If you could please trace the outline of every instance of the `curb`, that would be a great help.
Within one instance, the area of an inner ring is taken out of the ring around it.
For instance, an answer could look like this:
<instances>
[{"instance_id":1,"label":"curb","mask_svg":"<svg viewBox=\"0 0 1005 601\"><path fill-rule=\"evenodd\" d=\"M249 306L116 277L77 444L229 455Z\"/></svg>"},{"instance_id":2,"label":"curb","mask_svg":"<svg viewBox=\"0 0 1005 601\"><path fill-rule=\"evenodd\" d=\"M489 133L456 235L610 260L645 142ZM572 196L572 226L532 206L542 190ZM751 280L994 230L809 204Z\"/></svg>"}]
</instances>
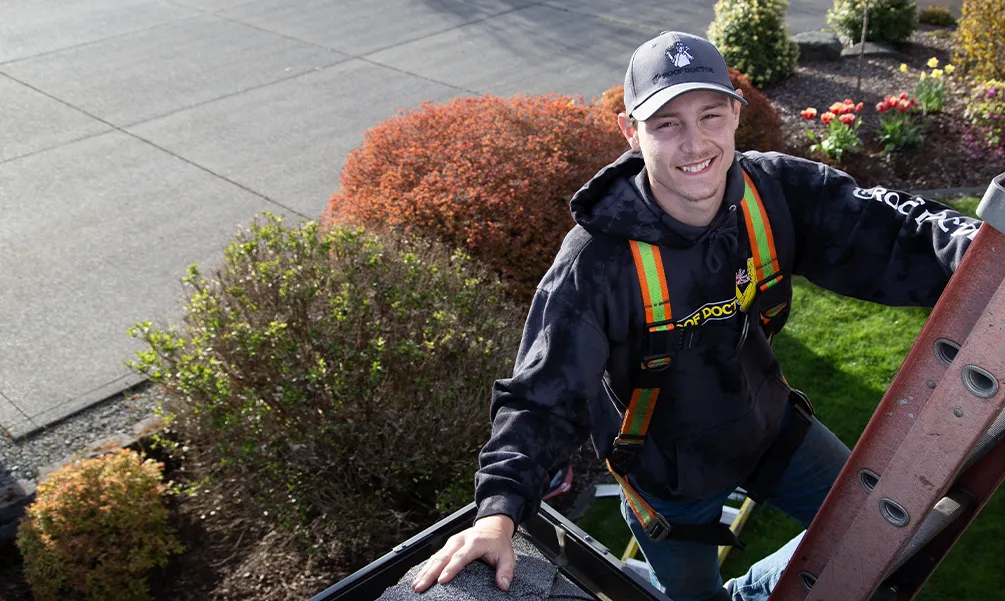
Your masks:
<instances>
[{"instance_id":1,"label":"curb","mask_svg":"<svg viewBox=\"0 0 1005 601\"><path fill-rule=\"evenodd\" d=\"M130 448L137 450L141 447L143 439L163 430L165 424L161 417L154 416L143 419L132 426L129 434L121 434L103 438L92 443L82 450L71 454L56 462L38 468L38 481L75 460L96 457L123 448ZM26 509L35 499L37 486L36 480L14 480L0 487L0 546L10 543L15 539L19 522Z\"/></svg>"}]
</instances>

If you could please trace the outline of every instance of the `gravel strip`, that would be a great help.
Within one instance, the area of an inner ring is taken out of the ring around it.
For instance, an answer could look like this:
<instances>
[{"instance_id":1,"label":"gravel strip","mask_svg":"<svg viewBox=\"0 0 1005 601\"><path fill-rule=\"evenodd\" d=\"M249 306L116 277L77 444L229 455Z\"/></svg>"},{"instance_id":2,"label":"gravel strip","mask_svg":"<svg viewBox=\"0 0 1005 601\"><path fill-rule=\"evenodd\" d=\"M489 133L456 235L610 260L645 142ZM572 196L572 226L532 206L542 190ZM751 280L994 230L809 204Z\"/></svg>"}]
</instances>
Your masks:
<instances>
[{"instance_id":1,"label":"gravel strip","mask_svg":"<svg viewBox=\"0 0 1005 601\"><path fill-rule=\"evenodd\" d=\"M0 435L0 485L13 480L36 480L40 467L59 462L76 452L81 451L98 441L117 435L128 435L135 424L154 415L154 410L164 398L163 389L146 381L126 391L88 408L21 440L12 440Z\"/></svg>"}]
</instances>

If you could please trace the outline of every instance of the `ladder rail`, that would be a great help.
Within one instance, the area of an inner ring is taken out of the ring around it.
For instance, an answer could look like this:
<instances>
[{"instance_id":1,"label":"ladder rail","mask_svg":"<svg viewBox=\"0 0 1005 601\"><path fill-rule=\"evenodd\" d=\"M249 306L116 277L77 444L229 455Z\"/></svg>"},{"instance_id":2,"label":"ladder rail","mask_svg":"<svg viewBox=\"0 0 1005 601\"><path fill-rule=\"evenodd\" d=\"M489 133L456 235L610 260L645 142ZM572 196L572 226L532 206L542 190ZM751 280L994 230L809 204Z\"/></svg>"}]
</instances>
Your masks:
<instances>
[{"instance_id":1,"label":"ladder rail","mask_svg":"<svg viewBox=\"0 0 1005 601\"><path fill-rule=\"evenodd\" d=\"M997 290L921 413L884 471L879 481L834 550L830 559L806 597L810 601L867 601L876 590L900 551L916 534L924 516L946 492L976 443L988 430L1005 405L1005 390L998 386L998 381L1005 381L1005 336L1002 330L1002 317L1005 313L1005 281L1001 281ZM974 373L989 374L984 380L974 380Z\"/></svg>"},{"instance_id":2,"label":"ladder rail","mask_svg":"<svg viewBox=\"0 0 1005 601\"><path fill-rule=\"evenodd\" d=\"M1000 255L1005 245L1005 234L985 224L981 226L975 238L883 398L801 543L772 593L771 601L799 601L807 596L807 582L822 571L831 558L835 541L840 540L869 496L862 474L882 474L914 423L914 418L922 412L948 368L945 353L940 352L949 341L958 345L968 336L1005 275L1005 263ZM972 277L975 272L983 277Z\"/></svg>"}]
</instances>

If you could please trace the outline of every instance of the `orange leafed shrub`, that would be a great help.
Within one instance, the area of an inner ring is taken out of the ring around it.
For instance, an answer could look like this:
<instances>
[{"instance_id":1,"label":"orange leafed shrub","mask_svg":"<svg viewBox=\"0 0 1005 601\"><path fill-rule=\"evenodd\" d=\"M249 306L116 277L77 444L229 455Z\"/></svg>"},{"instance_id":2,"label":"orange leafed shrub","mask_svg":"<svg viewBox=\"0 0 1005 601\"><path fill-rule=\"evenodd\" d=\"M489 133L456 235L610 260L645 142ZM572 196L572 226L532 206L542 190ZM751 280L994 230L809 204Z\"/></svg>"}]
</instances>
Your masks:
<instances>
[{"instance_id":1,"label":"orange leafed shrub","mask_svg":"<svg viewBox=\"0 0 1005 601\"><path fill-rule=\"evenodd\" d=\"M780 117L770 102L749 80L746 76L730 67L729 74L733 87L741 89L748 104L741 109L739 125L735 134L736 148L740 150L780 151L783 149L782 124ZM619 85L609 89L595 101L598 110L614 115L625 112L623 93L623 86ZM619 131L616 120L610 121L615 131Z\"/></svg>"},{"instance_id":2,"label":"orange leafed shrub","mask_svg":"<svg viewBox=\"0 0 1005 601\"><path fill-rule=\"evenodd\" d=\"M436 239L450 247L461 248L499 273L517 297L528 298L545 272L573 223L569 208L570 197L598 171L628 148L616 126L601 122L615 119L572 97L549 95L537 96L458 98L444 104L425 104L384 121L367 132L363 145L350 154L341 175L341 189L330 200L324 220L351 224L387 226Z\"/></svg>"},{"instance_id":3,"label":"orange leafed shrub","mask_svg":"<svg viewBox=\"0 0 1005 601\"><path fill-rule=\"evenodd\" d=\"M744 99L748 100L748 105L741 109L739 125L735 135L737 150L779 151L783 150L782 122L777 112L770 102L749 80L747 76L733 69L729 69L729 76L734 87L742 90Z\"/></svg>"},{"instance_id":4,"label":"orange leafed shrub","mask_svg":"<svg viewBox=\"0 0 1005 601\"><path fill-rule=\"evenodd\" d=\"M79 599L86 601L143 601L150 599L146 577L152 568L166 565L169 555L181 552L181 546L167 525L168 515L160 499L166 488L161 482L161 465L151 460L144 460L135 452L123 449L115 453L74 462L53 473L38 487L36 500L28 507L17 534L17 544L24 560L26 576L36 600Z\"/></svg>"}]
</instances>

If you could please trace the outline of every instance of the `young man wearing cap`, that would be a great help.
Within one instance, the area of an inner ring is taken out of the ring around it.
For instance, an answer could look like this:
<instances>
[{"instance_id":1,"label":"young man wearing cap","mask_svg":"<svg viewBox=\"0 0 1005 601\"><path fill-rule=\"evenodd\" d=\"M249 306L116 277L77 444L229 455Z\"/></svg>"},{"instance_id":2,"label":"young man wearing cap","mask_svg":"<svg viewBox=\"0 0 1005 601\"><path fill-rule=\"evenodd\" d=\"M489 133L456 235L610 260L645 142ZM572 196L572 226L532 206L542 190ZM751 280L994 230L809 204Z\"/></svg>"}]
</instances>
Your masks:
<instances>
[{"instance_id":1,"label":"young man wearing cap","mask_svg":"<svg viewBox=\"0 0 1005 601\"><path fill-rule=\"evenodd\" d=\"M717 564L717 544L739 544L718 521L724 500L738 485L809 526L850 452L813 414L807 399L787 385L769 342L788 314L792 276L797 274L837 293L891 305L934 305L973 237L978 223L932 201L882 188L862 189L848 175L825 165L777 153L735 152L734 135L744 99L732 88L722 56L707 39L666 31L635 50L625 78L625 111L618 119L631 150L596 175L571 200L575 222L532 304L512 378L496 382L491 407L493 434L481 453L476 485L478 516L473 527L450 539L414 579L416 591L449 580L469 562L480 557L496 567L497 586L507 591L516 564L510 540L517 524L536 512L551 467L566 459L588 436L623 488L622 512L650 565L652 582L676 601L765 600L797 544L798 537L724 588Z\"/></svg>"}]
</instances>

